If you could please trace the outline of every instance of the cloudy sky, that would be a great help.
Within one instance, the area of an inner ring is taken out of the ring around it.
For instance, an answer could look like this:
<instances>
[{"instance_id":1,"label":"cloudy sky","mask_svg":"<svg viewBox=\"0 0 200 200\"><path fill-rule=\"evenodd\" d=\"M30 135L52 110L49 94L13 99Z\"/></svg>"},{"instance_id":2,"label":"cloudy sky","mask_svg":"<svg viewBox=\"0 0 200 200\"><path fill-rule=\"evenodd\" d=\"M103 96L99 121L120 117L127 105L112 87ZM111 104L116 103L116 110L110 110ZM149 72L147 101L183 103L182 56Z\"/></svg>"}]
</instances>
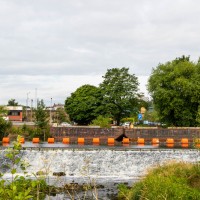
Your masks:
<instances>
[{"instance_id":1,"label":"cloudy sky","mask_svg":"<svg viewBox=\"0 0 200 200\"><path fill-rule=\"evenodd\" d=\"M66 98L79 87L84 84L98 85L102 80L102 77L106 72L108 68L119 67L129 67L130 73L134 73L139 79L140 83L140 90L147 94L145 87L148 78L151 73L153 67L183 55L190 55L191 59L196 62L200 54L200 0L136 0L0 0L0 104L7 104L9 99L14 98L18 102L25 105L28 98L29 105L31 99L44 99L45 105L50 105L51 99L52 98L53 103L63 103Z\"/></svg>"}]
</instances>

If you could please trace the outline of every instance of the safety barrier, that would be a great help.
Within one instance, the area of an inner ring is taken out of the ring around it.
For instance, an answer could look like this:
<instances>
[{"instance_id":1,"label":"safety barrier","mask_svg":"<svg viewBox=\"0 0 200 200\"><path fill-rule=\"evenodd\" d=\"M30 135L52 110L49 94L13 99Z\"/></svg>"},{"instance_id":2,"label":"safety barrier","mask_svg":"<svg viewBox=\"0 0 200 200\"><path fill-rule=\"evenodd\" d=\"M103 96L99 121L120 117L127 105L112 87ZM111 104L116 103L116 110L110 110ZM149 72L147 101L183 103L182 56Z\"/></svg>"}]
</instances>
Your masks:
<instances>
[{"instance_id":1,"label":"safety barrier","mask_svg":"<svg viewBox=\"0 0 200 200\"><path fill-rule=\"evenodd\" d=\"M124 146L128 146L131 144L136 144L140 146L144 146L146 144L150 144L154 146L164 145L168 147L173 147L178 144L179 145L180 145L183 147L189 147L190 144L190 147L192 142L198 147L200 147L200 138L195 139L192 141L191 139L185 138L181 138L177 139L171 138L163 139L165 138L151 138L147 139L143 138L139 138L135 139L127 138L124 137L121 142L119 141L115 141L115 138L113 137L104 138L103 137L102 142L101 139L102 138L96 137L90 139L86 138L86 139L83 137L77 138L77 141L74 140L74 138L67 137L63 137L65 138L62 138L62 143L65 144L73 144L77 142L77 144L83 144L81 145L87 144L100 145L100 140L103 145L107 139L107 145L113 146L111 145L117 145L120 143ZM10 141L10 138L8 137L3 137L2 142L2 144L9 145ZM32 141L32 143L39 143L41 139L37 138L33 138ZM47 141L49 143L55 143L55 138L48 138ZM22 137L19 142L21 143L25 143L25 139L26 138Z\"/></svg>"},{"instance_id":2,"label":"safety barrier","mask_svg":"<svg viewBox=\"0 0 200 200\"><path fill-rule=\"evenodd\" d=\"M113 138L108 138L107 141L108 145L112 145L111 146L115 144L115 139Z\"/></svg>"},{"instance_id":3,"label":"safety barrier","mask_svg":"<svg viewBox=\"0 0 200 200\"><path fill-rule=\"evenodd\" d=\"M25 143L25 138L22 137L22 139L21 137L19 142L21 143Z\"/></svg>"},{"instance_id":4,"label":"safety barrier","mask_svg":"<svg viewBox=\"0 0 200 200\"><path fill-rule=\"evenodd\" d=\"M174 144L174 139L172 138L167 138L166 143L167 144Z\"/></svg>"},{"instance_id":5,"label":"safety barrier","mask_svg":"<svg viewBox=\"0 0 200 200\"><path fill-rule=\"evenodd\" d=\"M9 143L10 141L9 137L3 137L2 142L3 143Z\"/></svg>"},{"instance_id":6,"label":"safety barrier","mask_svg":"<svg viewBox=\"0 0 200 200\"><path fill-rule=\"evenodd\" d=\"M150 143L155 144L159 144L159 138L152 138L152 142Z\"/></svg>"},{"instance_id":7,"label":"safety barrier","mask_svg":"<svg viewBox=\"0 0 200 200\"><path fill-rule=\"evenodd\" d=\"M78 138L78 144L84 144L85 140L84 138Z\"/></svg>"},{"instance_id":8,"label":"safety barrier","mask_svg":"<svg viewBox=\"0 0 200 200\"><path fill-rule=\"evenodd\" d=\"M188 144L189 142L188 138L182 138L181 140L181 144Z\"/></svg>"},{"instance_id":9,"label":"safety barrier","mask_svg":"<svg viewBox=\"0 0 200 200\"><path fill-rule=\"evenodd\" d=\"M54 138L48 138L48 143L54 143L55 139L54 141Z\"/></svg>"},{"instance_id":10,"label":"safety barrier","mask_svg":"<svg viewBox=\"0 0 200 200\"><path fill-rule=\"evenodd\" d=\"M93 138L93 144L95 145L99 145L100 143L100 139L98 138Z\"/></svg>"},{"instance_id":11,"label":"safety barrier","mask_svg":"<svg viewBox=\"0 0 200 200\"><path fill-rule=\"evenodd\" d=\"M40 141L40 139L38 138L33 138L32 141L32 143L39 143Z\"/></svg>"},{"instance_id":12,"label":"safety barrier","mask_svg":"<svg viewBox=\"0 0 200 200\"><path fill-rule=\"evenodd\" d=\"M145 144L145 142L144 138L138 138L137 140L137 144Z\"/></svg>"},{"instance_id":13,"label":"safety barrier","mask_svg":"<svg viewBox=\"0 0 200 200\"><path fill-rule=\"evenodd\" d=\"M122 143L125 144L129 144L130 142L129 138L123 138Z\"/></svg>"},{"instance_id":14,"label":"safety barrier","mask_svg":"<svg viewBox=\"0 0 200 200\"><path fill-rule=\"evenodd\" d=\"M70 142L70 138L63 138L62 142L64 143L62 144L69 144Z\"/></svg>"}]
</instances>

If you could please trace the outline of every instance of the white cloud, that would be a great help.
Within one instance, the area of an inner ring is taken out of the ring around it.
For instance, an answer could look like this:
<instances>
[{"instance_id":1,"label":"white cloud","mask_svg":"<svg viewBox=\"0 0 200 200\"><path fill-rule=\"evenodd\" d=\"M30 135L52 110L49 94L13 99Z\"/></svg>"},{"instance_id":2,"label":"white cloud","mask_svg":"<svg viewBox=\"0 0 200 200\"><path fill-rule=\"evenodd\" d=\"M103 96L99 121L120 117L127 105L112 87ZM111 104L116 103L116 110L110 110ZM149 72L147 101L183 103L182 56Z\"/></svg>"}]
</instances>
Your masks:
<instances>
[{"instance_id":1,"label":"white cloud","mask_svg":"<svg viewBox=\"0 0 200 200\"><path fill-rule=\"evenodd\" d=\"M55 101L63 99L61 88L64 77L73 77L73 84L68 84L65 91L73 91L75 87L87 83L83 80L89 81L94 77L100 77L106 72L107 68L118 67L129 67L131 72L140 77L147 77L151 74L152 67L156 67L159 64L183 55L191 55L192 60L197 61L200 50L199 46L200 38L200 24L198 20L200 17L200 2L197 0L179 0L175 1L169 0L154 0L150 1L146 0L137 1L127 0L112 0L108 1L104 0L58 0L43 0L37 1L17 0L0 0L0 74L1 78L0 83L0 104L9 98L25 96L30 89L34 91L37 86L38 92L43 91L43 98L49 99L50 93L55 93ZM8 92L5 92L5 85ZM54 83L55 87L51 84Z\"/></svg>"}]
</instances>

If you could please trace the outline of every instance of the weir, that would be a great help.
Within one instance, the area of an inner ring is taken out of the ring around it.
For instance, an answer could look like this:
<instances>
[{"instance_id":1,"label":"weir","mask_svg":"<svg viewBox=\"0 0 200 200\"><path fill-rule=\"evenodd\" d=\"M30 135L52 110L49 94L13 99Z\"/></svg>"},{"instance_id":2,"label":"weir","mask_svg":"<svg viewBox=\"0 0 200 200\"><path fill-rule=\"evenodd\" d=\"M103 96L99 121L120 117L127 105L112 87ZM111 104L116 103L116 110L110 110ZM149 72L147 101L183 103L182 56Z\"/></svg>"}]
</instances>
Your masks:
<instances>
[{"instance_id":1,"label":"weir","mask_svg":"<svg viewBox=\"0 0 200 200\"><path fill-rule=\"evenodd\" d=\"M31 165L26 169L29 174L33 173L35 174L40 171L47 172L49 176L53 176L53 173L62 172L68 177L76 179L80 179L86 176L94 177L95 178L104 179L133 180L137 179L145 175L149 169L156 166L166 162L176 161L191 162L195 162L200 161L200 152L195 149L126 149L117 149L119 150L111 149L71 149L44 149L36 150L32 149L28 150L21 150L20 157ZM3 165L6 161L4 157L5 150L0 150L0 163Z\"/></svg>"}]
</instances>

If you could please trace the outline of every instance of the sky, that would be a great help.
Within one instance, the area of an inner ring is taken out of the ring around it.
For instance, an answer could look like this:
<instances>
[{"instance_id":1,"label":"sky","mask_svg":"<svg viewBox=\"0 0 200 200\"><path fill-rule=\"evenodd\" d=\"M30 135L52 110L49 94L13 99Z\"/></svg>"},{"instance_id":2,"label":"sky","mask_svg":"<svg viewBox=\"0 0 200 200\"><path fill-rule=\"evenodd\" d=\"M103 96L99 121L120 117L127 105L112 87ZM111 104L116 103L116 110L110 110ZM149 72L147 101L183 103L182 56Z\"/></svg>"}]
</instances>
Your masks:
<instances>
[{"instance_id":1,"label":"sky","mask_svg":"<svg viewBox=\"0 0 200 200\"><path fill-rule=\"evenodd\" d=\"M48 106L52 103L64 103L65 99L80 86L87 84L98 86L103 80L102 76L106 73L107 69L125 67L129 67L129 72L136 75L140 83L140 92L142 92L147 96L149 95L146 89L146 85L153 68L157 67L159 63L165 63L183 55L190 56L192 61L197 62L200 55L200 0L194 0L89 0L0 0L0 105L6 105L9 99L16 99L17 102L24 105L30 105L32 98L34 106L36 99L43 99L45 104Z\"/></svg>"}]
</instances>

